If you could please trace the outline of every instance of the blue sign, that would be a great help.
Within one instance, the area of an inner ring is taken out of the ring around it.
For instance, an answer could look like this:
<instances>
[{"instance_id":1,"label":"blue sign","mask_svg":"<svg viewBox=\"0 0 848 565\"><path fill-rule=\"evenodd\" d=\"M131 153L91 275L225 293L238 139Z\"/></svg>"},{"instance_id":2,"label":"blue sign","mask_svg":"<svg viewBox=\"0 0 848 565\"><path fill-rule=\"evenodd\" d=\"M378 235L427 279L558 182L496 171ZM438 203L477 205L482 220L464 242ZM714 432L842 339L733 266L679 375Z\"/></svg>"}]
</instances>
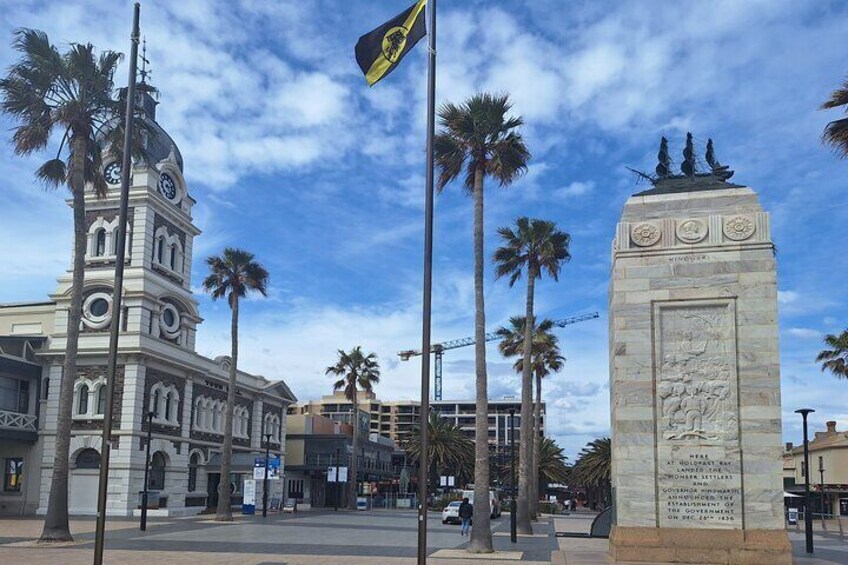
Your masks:
<instances>
[{"instance_id":1,"label":"blue sign","mask_svg":"<svg viewBox=\"0 0 848 565\"><path fill-rule=\"evenodd\" d=\"M269 479L275 480L280 478L281 464L281 460L279 456L274 457L267 458L268 468L267 470ZM264 479L265 475L265 467L266 459L263 457L257 457L254 461L254 479Z\"/></svg>"}]
</instances>

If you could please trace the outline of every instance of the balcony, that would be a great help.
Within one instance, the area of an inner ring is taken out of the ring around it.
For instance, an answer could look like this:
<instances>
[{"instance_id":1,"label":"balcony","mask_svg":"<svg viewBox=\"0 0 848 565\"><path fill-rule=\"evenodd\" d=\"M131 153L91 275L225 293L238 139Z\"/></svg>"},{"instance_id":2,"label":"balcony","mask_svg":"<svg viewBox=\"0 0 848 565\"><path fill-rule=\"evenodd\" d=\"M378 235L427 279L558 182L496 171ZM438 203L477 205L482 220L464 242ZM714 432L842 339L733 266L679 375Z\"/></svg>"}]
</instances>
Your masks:
<instances>
[{"instance_id":1,"label":"balcony","mask_svg":"<svg viewBox=\"0 0 848 565\"><path fill-rule=\"evenodd\" d=\"M25 440L33 443L37 440L38 424L38 418L36 415L4 410L0 410L0 431L3 431L5 436L15 439Z\"/></svg>"}]
</instances>

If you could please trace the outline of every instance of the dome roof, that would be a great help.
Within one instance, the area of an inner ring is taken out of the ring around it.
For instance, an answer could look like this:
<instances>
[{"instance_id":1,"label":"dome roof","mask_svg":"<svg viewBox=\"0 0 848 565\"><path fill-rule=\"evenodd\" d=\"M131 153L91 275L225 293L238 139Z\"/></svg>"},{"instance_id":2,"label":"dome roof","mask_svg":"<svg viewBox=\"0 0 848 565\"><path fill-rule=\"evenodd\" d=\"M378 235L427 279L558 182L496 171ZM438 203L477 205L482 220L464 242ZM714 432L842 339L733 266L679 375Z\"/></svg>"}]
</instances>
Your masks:
<instances>
[{"instance_id":1,"label":"dome roof","mask_svg":"<svg viewBox=\"0 0 848 565\"><path fill-rule=\"evenodd\" d=\"M155 119L157 102L151 94L155 91L147 87L138 91L137 96L142 118L148 126L150 134L144 137L142 150L148 163L154 165L168 158L172 155L181 172L183 172L183 159L179 149L171 137ZM105 134L101 133L98 138L102 146L105 142Z\"/></svg>"},{"instance_id":2,"label":"dome roof","mask_svg":"<svg viewBox=\"0 0 848 565\"><path fill-rule=\"evenodd\" d=\"M143 112L143 118L151 129L152 134L145 139L144 144L144 151L150 163L154 164L168 158L172 153L181 172L183 171L183 159L179 150L176 144L167 132L155 121L155 110L158 103L151 95L151 93L146 91L141 91L139 94L141 107Z\"/></svg>"}]
</instances>

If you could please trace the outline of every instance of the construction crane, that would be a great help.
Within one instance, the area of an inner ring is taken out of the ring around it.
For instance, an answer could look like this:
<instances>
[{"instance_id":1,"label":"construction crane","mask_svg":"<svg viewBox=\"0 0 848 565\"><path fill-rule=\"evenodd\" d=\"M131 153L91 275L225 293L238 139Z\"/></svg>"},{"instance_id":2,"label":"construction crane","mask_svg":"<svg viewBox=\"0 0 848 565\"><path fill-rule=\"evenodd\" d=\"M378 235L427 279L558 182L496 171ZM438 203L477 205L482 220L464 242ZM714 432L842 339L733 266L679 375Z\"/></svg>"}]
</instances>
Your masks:
<instances>
[{"instance_id":1,"label":"construction crane","mask_svg":"<svg viewBox=\"0 0 848 565\"><path fill-rule=\"evenodd\" d=\"M445 351L468 346L475 344L475 337L467 337L459 339L436 343L431 346L431 352L435 357L434 369L435 375L435 387L434 396L437 401L442 400L442 359ZM553 321L553 325L557 327L563 327L580 322L589 320L599 318L599 312L592 312L594 313L583 314L559 320ZM398 352L401 361L407 361L412 357L422 355L421 350L407 350ZM485 341L488 342L501 338L496 332L490 332L485 334Z\"/></svg>"}]
</instances>

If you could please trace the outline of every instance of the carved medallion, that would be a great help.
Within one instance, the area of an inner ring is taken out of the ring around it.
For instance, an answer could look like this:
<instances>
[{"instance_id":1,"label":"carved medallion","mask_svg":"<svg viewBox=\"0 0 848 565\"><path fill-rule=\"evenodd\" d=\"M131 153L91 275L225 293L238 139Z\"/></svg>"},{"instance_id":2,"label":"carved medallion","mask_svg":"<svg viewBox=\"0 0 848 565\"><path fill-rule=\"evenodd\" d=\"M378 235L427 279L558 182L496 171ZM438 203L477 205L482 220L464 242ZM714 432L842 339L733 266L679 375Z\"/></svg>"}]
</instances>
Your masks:
<instances>
[{"instance_id":1,"label":"carved medallion","mask_svg":"<svg viewBox=\"0 0 848 565\"><path fill-rule=\"evenodd\" d=\"M744 216L735 216L725 221L723 229L725 236L730 239L736 241L746 240L752 236L755 230L755 226L751 219Z\"/></svg>"},{"instance_id":2,"label":"carved medallion","mask_svg":"<svg viewBox=\"0 0 848 565\"><path fill-rule=\"evenodd\" d=\"M659 241L661 233L659 228L655 225L650 223L641 223L631 227L631 238L635 244L641 247L646 247L654 245Z\"/></svg>"},{"instance_id":3,"label":"carved medallion","mask_svg":"<svg viewBox=\"0 0 848 565\"><path fill-rule=\"evenodd\" d=\"M695 219L690 219L677 224L676 230L676 234L679 240L685 243L696 243L703 240L707 236L708 230L707 226L703 221Z\"/></svg>"}]
</instances>

